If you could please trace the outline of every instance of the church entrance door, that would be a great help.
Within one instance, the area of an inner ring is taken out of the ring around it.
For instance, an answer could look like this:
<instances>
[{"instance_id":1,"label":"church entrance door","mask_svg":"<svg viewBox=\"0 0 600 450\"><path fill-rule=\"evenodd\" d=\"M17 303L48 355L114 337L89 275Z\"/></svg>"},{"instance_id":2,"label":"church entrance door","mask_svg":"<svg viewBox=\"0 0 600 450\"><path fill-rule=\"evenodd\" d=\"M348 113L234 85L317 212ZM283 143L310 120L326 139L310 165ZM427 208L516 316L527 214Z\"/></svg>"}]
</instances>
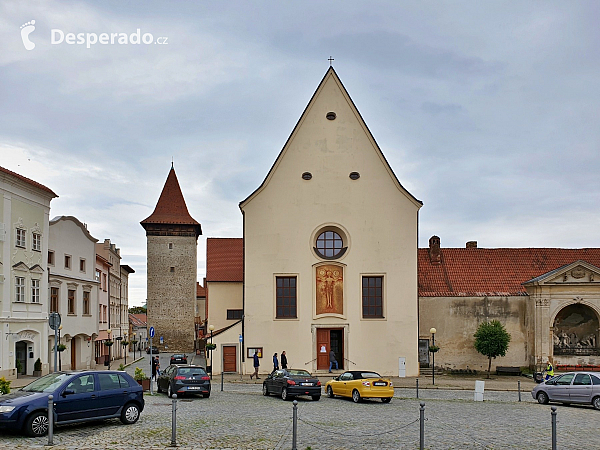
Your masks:
<instances>
[{"instance_id":1,"label":"church entrance door","mask_svg":"<svg viewBox=\"0 0 600 450\"><path fill-rule=\"evenodd\" d=\"M236 346L223 346L223 372L234 373L238 371L236 365L237 361L236 350Z\"/></svg>"},{"instance_id":2,"label":"church entrance door","mask_svg":"<svg viewBox=\"0 0 600 450\"><path fill-rule=\"evenodd\" d=\"M330 350L333 350L335 354L339 369L343 369L344 365L343 336L343 329L317 328L317 370L329 370L329 354Z\"/></svg>"}]
</instances>

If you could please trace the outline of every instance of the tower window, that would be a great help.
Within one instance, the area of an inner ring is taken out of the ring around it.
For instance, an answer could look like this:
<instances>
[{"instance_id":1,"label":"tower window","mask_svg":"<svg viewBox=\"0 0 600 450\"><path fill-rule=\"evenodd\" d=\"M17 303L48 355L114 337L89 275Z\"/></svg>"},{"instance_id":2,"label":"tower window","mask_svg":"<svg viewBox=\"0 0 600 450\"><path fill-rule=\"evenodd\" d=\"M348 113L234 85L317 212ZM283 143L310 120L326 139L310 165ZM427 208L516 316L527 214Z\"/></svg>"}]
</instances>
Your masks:
<instances>
[{"instance_id":1,"label":"tower window","mask_svg":"<svg viewBox=\"0 0 600 450\"><path fill-rule=\"evenodd\" d=\"M170 267L170 272L173 273L175 272L175 267Z\"/></svg>"},{"instance_id":2,"label":"tower window","mask_svg":"<svg viewBox=\"0 0 600 450\"><path fill-rule=\"evenodd\" d=\"M173 243L169 243L168 246L169 249L173 249Z\"/></svg>"}]
</instances>

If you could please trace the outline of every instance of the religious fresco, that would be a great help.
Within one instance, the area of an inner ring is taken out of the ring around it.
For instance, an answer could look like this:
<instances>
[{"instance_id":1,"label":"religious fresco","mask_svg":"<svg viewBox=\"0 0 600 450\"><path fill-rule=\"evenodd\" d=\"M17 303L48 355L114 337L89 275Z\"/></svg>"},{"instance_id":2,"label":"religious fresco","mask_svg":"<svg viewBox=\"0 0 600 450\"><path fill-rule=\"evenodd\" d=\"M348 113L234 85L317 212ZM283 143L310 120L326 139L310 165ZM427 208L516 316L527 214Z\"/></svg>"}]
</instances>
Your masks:
<instances>
[{"instance_id":1,"label":"religious fresco","mask_svg":"<svg viewBox=\"0 0 600 450\"><path fill-rule=\"evenodd\" d=\"M598 319L594 311L585 305L578 304L568 306L559 312L555 320L553 335L554 355L592 355L599 354L600 350L597 346L597 335L599 324Z\"/></svg>"},{"instance_id":2,"label":"religious fresco","mask_svg":"<svg viewBox=\"0 0 600 450\"><path fill-rule=\"evenodd\" d=\"M334 265L324 265L316 268L316 314L343 314L343 270L340 266Z\"/></svg>"}]
</instances>

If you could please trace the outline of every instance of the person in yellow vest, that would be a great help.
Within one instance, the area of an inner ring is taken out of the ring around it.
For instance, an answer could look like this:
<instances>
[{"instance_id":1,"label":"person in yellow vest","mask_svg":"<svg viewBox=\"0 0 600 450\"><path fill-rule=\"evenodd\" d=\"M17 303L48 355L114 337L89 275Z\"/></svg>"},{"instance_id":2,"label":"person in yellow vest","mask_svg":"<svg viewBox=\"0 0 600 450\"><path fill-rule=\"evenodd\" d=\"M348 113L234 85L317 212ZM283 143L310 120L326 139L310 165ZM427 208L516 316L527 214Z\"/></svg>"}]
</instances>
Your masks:
<instances>
[{"instance_id":1,"label":"person in yellow vest","mask_svg":"<svg viewBox=\"0 0 600 450\"><path fill-rule=\"evenodd\" d=\"M550 361L549 359L547 362L547 366L545 371L546 373L545 379L547 380L553 377L554 377L554 371L553 366Z\"/></svg>"}]
</instances>

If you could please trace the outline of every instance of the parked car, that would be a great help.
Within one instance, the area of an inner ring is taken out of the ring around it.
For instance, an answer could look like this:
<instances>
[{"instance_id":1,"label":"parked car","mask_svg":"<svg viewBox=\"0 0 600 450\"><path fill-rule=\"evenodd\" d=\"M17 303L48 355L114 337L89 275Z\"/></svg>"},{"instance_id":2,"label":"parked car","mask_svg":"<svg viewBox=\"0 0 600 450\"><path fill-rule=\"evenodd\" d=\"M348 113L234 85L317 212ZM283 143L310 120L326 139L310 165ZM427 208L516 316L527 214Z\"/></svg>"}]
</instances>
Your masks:
<instances>
[{"instance_id":1,"label":"parked car","mask_svg":"<svg viewBox=\"0 0 600 450\"><path fill-rule=\"evenodd\" d=\"M364 398L379 398L385 403L389 403L394 395L394 390L392 381L373 371L347 371L336 377L326 383L326 393L328 397L333 398L336 396L349 397L356 403L360 402Z\"/></svg>"},{"instance_id":2,"label":"parked car","mask_svg":"<svg viewBox=\"0 0 600 450\"><path fill-rule=\"evenodd\" d=\"M211 389L211 385L210 378L204 368L199 366L188 366L170 365L158 376L157 387L157 392L166 392L170 398L175 393L179 396L185 394L202 394L204 398L210 397Z\"/></svg>"},{"instance_id":3,"label":"parked car","mask_svg":"<svg viewBox=\"0 0 600 450\"><path fill-rule=\"evenodd\" d=\"M170 363L171 365L176 364L188 364L187 355L183 354L172 354L170 358Z\"/></svg>"},{"instance_id":4,"label":"parked car","mask_svg":"<svg viewBox=\"0 0 600 450\"><path fill-rule=\"evenodd\" d=\"M552 378L536 386L532 391L532 396L541 404L546 404L550 401L566 403L577 403L592 404L596 410L600 410L600 374L588 372L569 372Z\"/></svg>"},{"instance_id":5,"label":"parked car","mask_svg":"<svg viewBox=\"0 0 600 450\"><path fill-rule=\"evenodd\" d=\"M149 354L151 353L149 352L152 351L152 354L158 354L160 353L158 348L156 346L152 346L150 351L150 346L146 348L146 353Z\"/></svg>"},{"instance_id":6,"label":"parked car","mask_svg":"<svg viewBox=\"0 0 600 450\"><path fill-rule=\"evenodd\" d=\"M144 406L142 388L128 373L117 371L73 371L52 373L38 379L16 391L0 396L0 428L20 430L33 437L44 436L48 431L48 395L54 395L54 420L56 425L116 418L120 418L124 424L136 423Z\"/></svg>"},{"instance_id":7,"label":"parked car","mask_svg":"<svg viewBox=\"0 0 600 450\"><path fill-rule=\"evenodd\" d=\"M319 380L311 375L308 371L299 369L280 369L269 374L263 383L263 395L268 396L272 394L280 395L283 400L287 400L300 395L307 395L311 396L313 400L318 401L321 396L321 384Z\"/></svg>"}]
</instances>

